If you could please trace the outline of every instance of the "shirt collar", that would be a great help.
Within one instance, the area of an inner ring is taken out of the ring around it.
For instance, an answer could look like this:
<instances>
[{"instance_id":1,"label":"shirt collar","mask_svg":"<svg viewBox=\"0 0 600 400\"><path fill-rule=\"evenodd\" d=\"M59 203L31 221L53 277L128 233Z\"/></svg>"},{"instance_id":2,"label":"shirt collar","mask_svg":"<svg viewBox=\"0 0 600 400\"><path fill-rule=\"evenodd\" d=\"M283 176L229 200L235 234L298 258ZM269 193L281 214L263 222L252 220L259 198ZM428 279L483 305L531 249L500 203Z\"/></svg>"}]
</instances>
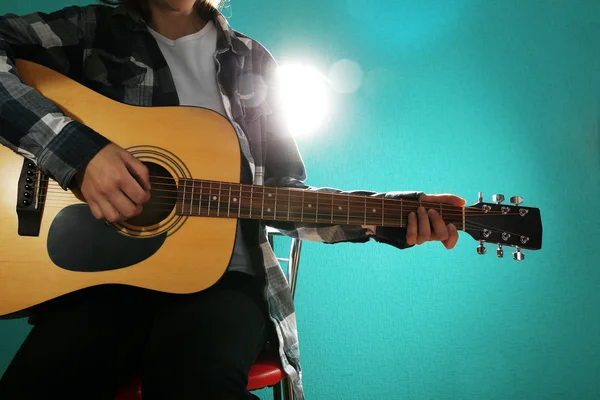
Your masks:
<instances>
[{"instance_id":1,"label":"shirt collar","mask_svg":"<svg viewBox=\"0 0 600 400\"><path fill-rule=\"evenodd\" d=\"M227 20L222 13L215 9L210 13L210 17L214 22L218 32L217 46L217 50L223 52L231 49L235 54L242 55L247 55L250 53L249 40L240 38L236 32L231 27ZM117 6L114 11L114 15L128 17L126 20L127 27L134 32L147 30L147 24L140 14L132 10L128 10L123 6Z\"/></svg>"}]
</instances>

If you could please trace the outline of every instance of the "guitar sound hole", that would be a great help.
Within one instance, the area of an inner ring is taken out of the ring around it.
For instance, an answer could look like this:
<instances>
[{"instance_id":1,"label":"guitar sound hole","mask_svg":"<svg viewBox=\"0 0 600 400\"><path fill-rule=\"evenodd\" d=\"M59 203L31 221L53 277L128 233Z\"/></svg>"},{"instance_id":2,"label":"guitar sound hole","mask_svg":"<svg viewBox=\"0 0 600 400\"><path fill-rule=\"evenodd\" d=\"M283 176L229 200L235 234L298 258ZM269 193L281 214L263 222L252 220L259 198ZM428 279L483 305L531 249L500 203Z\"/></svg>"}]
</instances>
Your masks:
<instances>
[{"instance_id":1,"label":"guitar sound hole","mask_svg":"<svg viewBox=\"0 0 600 400\"><path fill-rule=\"evenodd\" d=\"M176 206L177 194L177 188L175 179L172 176L163 166L149 162L144 162L149 171L151 187L151 197L149 201L143 205L143 211L138 215L126 221L127 224L138 227L145 227L155 225L166 219L171 213Z\"/></svg>"}]
</instances>

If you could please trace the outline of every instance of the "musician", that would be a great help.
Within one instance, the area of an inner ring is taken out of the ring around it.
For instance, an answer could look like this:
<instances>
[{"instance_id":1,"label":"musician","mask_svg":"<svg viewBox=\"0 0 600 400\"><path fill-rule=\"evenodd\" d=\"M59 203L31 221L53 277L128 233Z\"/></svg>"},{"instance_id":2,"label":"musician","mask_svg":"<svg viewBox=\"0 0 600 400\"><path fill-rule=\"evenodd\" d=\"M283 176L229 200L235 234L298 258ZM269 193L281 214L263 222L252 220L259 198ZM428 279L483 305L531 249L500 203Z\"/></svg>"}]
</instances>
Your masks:
<instances>
[{"instance_id":1,"label":"musician","mask_svg":"<svg viewBox=\"0 0 600 400\"><path fill-rule=\"evenodd\" d=\"M70 7L51 13L35 13L24 16L8 15L0 17L0 142L29 159L66 189L79 188L95 218L112 222L122 221L139 214L152 195L148 169L128 152L86 126L65 116L57 106L21 82L14 60L21 58L45 65L116 101L139 106L169 106L184 105L210 108L229 119L237 132L244 157L241 182L263 185L305 188L306 171L294 140L282 123L280 104L276 97L276 64L270 53L258 42L233 30L218 9L220 0L103 0L101 4ZM49 302L40 307L33 328L0 381L0 399L110 399L138 372L142 372L144 399L244 399L257 398L246 391L248 370L269 341L277 352L299 400L303 395L295 318L290 291L270 249L263 226L258 221L240 221L234 251L226 275L209 290L189 295L174 295L125 286L107 285L82 290ZM430 241L439 241L450 250L459 239L455 225L445 223L436 211L422 208L410 215L407 229L352 225L315 227L309 224L273 224L288 235L326 243L379 241L403 249ZM465 200L452 195L426 195L422 192L360 193L369 196L401 197L462 206Z\"/></svg>"}]
</instances>

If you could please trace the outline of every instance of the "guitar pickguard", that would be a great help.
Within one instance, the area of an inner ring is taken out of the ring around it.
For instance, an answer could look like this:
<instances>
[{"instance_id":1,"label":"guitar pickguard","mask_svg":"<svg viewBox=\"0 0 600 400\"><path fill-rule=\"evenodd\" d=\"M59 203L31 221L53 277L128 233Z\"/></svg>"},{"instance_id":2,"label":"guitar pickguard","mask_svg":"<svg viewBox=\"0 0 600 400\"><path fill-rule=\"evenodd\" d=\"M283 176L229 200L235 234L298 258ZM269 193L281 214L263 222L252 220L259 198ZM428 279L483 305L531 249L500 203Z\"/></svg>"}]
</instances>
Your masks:
<instances>
[{"instance_id":1,"label":"guitar pickguard","mask_svg":"<svg viewBox=\"0 0 600 400\"><path fill-rule=\"evenodd\" d=\"M53 263L59 267L70 271L83 272L95 272L120 269L139 263L149 258L158 251L165 241L167 233L147 238L136 238L128 237L116 231L107 224L94 218L87 204L70 205L63 209L57 214L50 227L48 234L47 248L49 256Z\"/></svg>"}]
</instances>

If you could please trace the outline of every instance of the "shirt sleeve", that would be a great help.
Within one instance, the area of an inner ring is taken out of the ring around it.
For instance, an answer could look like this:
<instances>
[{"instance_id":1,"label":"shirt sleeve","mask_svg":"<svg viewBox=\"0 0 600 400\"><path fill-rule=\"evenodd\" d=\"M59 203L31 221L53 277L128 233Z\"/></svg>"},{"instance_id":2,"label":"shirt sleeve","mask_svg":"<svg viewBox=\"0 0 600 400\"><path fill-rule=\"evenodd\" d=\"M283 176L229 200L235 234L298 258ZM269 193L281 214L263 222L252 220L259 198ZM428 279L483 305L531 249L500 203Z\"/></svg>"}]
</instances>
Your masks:
<instances>
[{"instance_id":1,"label":"shirt sleeve","mask_svg":"<svg viewBox=\"0 0 600 400\"><path fill-rule=\"evenodd\" d=\"M52 13L34 13L23 16L11 14L0 16L0 143L34 162L41 171L54 179L64 188L68 187L75 173L82 169L91 158L110 141L84 125L65 116L58 106L22 81L15 63L17 59L28 60L45 66L71 77L76 77L79 72L83 58L83 51L94 30L92 22L95 21L94 8L69 7Z\"/></svg>"},{"instance_id":2,"label":"shirt sleeve","mask_svg":"<svg viewBox=\"0 0 600 400\"><path fill-rule=\"evenodd\" d=\"M277 64L265 49L265 58L263 62L263 71L268 87L268 95L267 99L271 111L267 120L267 153L265 167L265 186L298 188L317 192L346 194L389 198L418 199L422 192L414 191L379 193L369 191L344 191L333 188L318 188L309 186L305 182L307 176L305 166L296 143L286 126L281 117L282 113L279 109L280 103L277 98L277 81L276 72ZM402 249L413 247L406 243L406 228L400 228L376 227L375 231L370 227L358 225L322 224L276 221L269 221L268 225L275 227L286 235L304 240L328 243L351 242L357 243L366 242L372 239Z\"/></svg>"}]
</instances>

